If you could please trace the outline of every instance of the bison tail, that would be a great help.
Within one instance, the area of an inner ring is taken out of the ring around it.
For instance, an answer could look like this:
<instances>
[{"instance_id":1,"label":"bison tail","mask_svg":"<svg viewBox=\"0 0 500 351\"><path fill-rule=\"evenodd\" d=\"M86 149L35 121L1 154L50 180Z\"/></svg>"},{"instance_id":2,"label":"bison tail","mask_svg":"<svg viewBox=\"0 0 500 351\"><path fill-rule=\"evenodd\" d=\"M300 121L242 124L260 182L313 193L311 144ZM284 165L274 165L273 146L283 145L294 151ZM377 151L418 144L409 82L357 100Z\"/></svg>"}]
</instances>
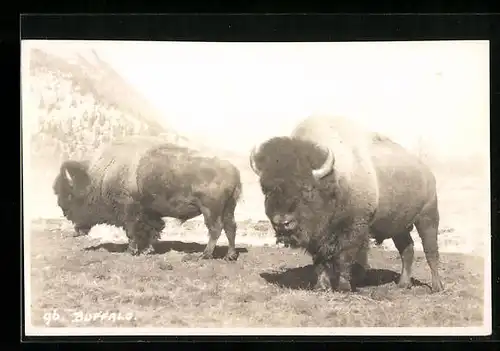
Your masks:
<instances>
[{"instance_id":1,"label":"bison tail","mask_svg":"<svg viewBox=\"0 0 500 351\"><path fill-rule=\"evenodd\" d=\"M242 185L238 178L238 181L230 192L226 193L226 197L224 205L223 213L224 221L227 222L228 220L233 221L234 221L234 215L235 209L239 200L240 200L242 193Z\"/></svg>"},{"instance_id":2,"label":"bison tail","mask_svg":"<svg viewBox=\"0 0 500 351\"><path fill-rule=\"evenodd\" d=\"M239 180L233 191L232 197L236 203L241 199L242 195L242 184Z\"/></svg>"},{"instance_id":3,"label":"bison tail","mask_svg":"<svg viewBox=\"0 0 500 351\"><path fill-rule=\"evenodd\" d=\"M231 197L235 204L241 199L242 195L242 184L240 175L239 170L235 169L235 171L233 174L233 179L232 181L234 185L232 192Z\"/></svg>"}]
</instances>

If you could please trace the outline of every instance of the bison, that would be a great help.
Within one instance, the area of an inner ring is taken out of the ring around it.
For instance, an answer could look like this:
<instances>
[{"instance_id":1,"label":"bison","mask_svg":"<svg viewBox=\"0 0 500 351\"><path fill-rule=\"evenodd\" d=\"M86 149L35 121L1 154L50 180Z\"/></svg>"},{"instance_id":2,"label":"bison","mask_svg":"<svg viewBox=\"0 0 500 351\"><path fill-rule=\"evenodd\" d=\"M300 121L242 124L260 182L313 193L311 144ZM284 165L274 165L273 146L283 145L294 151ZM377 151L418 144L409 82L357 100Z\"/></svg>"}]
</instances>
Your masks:
<instances>
[{"instance_id":1,"label":"bison","mask_svg":"<svg viewBox=\"0 0 500 351\"><path fill-rule=\"evenodd\" d=\"M391 238L399 252L403 264L398 286L405 289L411 286L411 268L414 257L414 246L410 232L415 226L421 238L427 262L432 274L432 292L442 291L443 286L438 273L439 256L437 239L439 220L438 201L435 178L431 170L401 146L381 134L368 131L346 118L317 115L312 115L298 124L290 136L274 137L259 145L254 146L250 155L250 165L259 178L262 191L265 197L265 211L274 229L277 240L293 248L302 248L311 255L317 276L316 289L347 291L355 290L356 278L361 279L353 268L363 275L369 267L367 260L370 236L380 245L385 239Z\"/></svg>"},{"instance_id":2,"label":"bison","mask_svg":"<svg viewBox=\"0 0 500 351\"><path fill-rule=\"evenodd\" d=\"M202 214L209 233L209 240L201 258L212 258L217 241L223 228L228 239L229 247L225 260L236 260L237 254L235 247L236 226L234 212L242 190L239 170L229 162L194 150L168 143L159 138L134 136L117 140L101 148L91 160L83 161L70 160L63 162L53 185L53 189L65 217L72 222L78 235L87 235L92 226L105 223L124 228L129 241L128 250L132 255L154 252L154 245L165 225L162 217L176 218L183 222Z\"/></svg>"}]
</instances>

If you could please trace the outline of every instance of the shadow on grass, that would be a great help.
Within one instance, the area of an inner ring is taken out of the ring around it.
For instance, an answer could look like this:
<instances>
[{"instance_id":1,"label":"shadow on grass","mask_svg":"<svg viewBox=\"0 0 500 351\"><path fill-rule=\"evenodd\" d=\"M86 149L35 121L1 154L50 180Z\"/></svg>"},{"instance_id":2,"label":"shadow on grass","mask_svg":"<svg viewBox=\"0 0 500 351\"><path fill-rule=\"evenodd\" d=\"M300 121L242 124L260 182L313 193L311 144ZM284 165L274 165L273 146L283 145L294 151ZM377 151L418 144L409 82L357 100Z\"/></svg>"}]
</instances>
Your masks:
<instances>
[{"instance_id":1,"label":"shadow on grass","mask_svg":"<svg viewBox=\"0 0 500 351\"><path fill-rule=\"evenodd\" d=\"M154 246L155 250L155 254L163 254L173 250L176 251L190 254L195 253L202 253L206 246L207 245L193 242L169 241L158 241ZM103 248L109 252L117 252L122 253L127 250L128 244L126 243L121 244L113 243L103 243L98 245L88 247L84 250L91 251L95 251ZM224 257L228 250L228 246L216 246L213 257L216 259ZM248 252L247 248L235 248L238 254Z\"/></svg>"},{"instance_id":2,"label":"shadow on grass","mask_svg":"<svg viewBox=\"0 0 500 351\"><path fill-rule=\"evenodd\" d=\"M274 284L280 287L301 290L311 290L315 285L317 280L313 265L309 265L307 266L288 269L282 272L266 272L260 273L260 276L269 283ZM366 273L365 278L361 281L354 282L357 288L372 286L379 286L393 282L397 283L399 279L400 274L390 270L382 269L369 269ZM429 285L412 278L412 282L413 286L427 286Z\"/></svg>"}]
</instances>

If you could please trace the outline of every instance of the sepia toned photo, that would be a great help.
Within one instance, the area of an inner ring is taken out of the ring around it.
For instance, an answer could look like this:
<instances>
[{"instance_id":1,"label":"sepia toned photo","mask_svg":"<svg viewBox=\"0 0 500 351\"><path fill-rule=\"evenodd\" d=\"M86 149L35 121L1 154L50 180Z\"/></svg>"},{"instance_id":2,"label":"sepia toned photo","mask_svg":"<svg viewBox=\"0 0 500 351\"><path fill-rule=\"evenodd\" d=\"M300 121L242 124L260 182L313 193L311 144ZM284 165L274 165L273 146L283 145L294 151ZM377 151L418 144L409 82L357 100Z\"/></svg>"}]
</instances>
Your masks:
<instances>
[{"instance_id":1,"label":"sepia toned photo","mask_svg":"<svg viewBox=\"0 0 500 351\"><path fill-rule=\"evenodd\" d=\"M489 41L468 41L301 43L252 43L29 40L21 44L24 295L25 335L489 335L491 331L491 257L489 115Z\"/></svg>"}]
</instances>

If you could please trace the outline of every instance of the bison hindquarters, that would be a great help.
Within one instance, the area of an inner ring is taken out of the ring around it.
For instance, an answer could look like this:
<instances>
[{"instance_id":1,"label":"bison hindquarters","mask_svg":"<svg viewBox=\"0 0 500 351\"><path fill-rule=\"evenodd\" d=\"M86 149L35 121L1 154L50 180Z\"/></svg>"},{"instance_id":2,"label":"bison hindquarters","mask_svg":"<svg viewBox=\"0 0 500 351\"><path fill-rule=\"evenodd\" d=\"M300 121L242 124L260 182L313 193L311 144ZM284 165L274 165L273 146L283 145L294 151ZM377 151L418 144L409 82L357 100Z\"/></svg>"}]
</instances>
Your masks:
<instances>
[{"instance_id":1,"label":"bison hindquarters","mask_svg":"<svg viewBox=\"0 0 500 351\"><path fill-rule=\"evenodd\" d=\"M431 286L433 292L439 292L443 290L444 286L439 275L439 255L437 238L438 234L439 215L433 207L426 212L424 212L415 223L415 226L422 241L422 244L426 259L431 272L432 279Z\"/></svg>"},{"instance_id":2,"label":"bison hindquarters","mask_svg":"<svg viewBox=\"0 0 500 351\"><path fill-rule=\"evenodd\" d=\"M201 257L204 259L212 259L212 257L217 243L223 228L228 240L228 251L224 258L226 261L236 261L238 256L235 246L235 239L237 226L235 221L234 214L236 203L236 199L230 197L225 205L224 209L220 212L216 207L212 208L205 207L201 209L204 219L205 225L207 226L209 234L209 240L205 249Z\"/></svg>"},{"instance_id":3,"label":"bison hindquarters","mask_svg":"<svg viewBox=\"0 0 500 351\"><path fill-rule=\"evenodd\" d=\"M437 238L438 234L439 216L437 209L437 202L434 200L425 206L421 213L415 222L415 226L420 237L428 265L431 271L432 279L431 286L432 292L441 292L444 288L438 273L439 259L438 245ZM401 273L398 283L399 288L407 288L411 287L411 270L414 257L414 244L409 230L392 237L392 239L396 247L400 254L402 266Z\"/></svg>"}]
</instances>

